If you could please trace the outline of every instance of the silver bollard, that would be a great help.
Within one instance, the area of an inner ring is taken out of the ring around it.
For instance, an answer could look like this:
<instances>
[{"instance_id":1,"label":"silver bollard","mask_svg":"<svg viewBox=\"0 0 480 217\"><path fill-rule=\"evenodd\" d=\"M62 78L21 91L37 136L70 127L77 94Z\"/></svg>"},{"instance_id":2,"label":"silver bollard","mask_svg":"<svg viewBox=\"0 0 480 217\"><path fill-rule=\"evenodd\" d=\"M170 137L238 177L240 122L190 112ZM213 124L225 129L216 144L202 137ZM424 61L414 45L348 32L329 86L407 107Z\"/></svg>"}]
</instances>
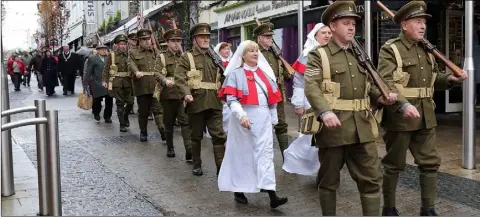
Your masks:
<instances>
[{"instance_id":1,"label":"silver bollard","mask_svg":"<svg viewBox=\"0 0 480 217\"><path fill-rule=\"evenodd\" d=\"M15 193L14 184L13 161L12 145L11 136L11 130L1 131L2 136L1 139L1 156L2 154L1 163L1 196L10 196ZM4 111L8 110L10 108L9 101L8 82L7 73L3 72L1 77L2 81L1 98L1 110ZM10 116L2 117L2 125L6 124L10 122Z\"/></svg>"},{"instance_id":2,"label":"silver bollard","mask_svg":"<svg viewBox=\"0 0 480 217\"><path fill-rule=\"evenodd\" d=\"M38 182L39 204L39 216L48 216L48 201L47 194L48 196L47 173L46 159L47 149L47 124L36 124L36 140L37 144L36 148L37 156L37 166ZM36 108L35 117L38 118L46 117L46 105L45 100L35 100L34 103Z\"/></svg>"},{"instance_id":3,"label":"silver bollard","mask_svg":"<svg viewBox=\"0 0 480 217\"><path fill-rule=\"evenodd\" d=\"M59 139L58 124L58 110L50 110L46 112L46 116L48 121L47 128L47 152L46 159L48 168L47 171L48 176L47 182L50 186L48 188L48 197L49 205L48 214L51 216L61 216L62 214L61 184L60 163Z\"/></svg>"}]
</instances>

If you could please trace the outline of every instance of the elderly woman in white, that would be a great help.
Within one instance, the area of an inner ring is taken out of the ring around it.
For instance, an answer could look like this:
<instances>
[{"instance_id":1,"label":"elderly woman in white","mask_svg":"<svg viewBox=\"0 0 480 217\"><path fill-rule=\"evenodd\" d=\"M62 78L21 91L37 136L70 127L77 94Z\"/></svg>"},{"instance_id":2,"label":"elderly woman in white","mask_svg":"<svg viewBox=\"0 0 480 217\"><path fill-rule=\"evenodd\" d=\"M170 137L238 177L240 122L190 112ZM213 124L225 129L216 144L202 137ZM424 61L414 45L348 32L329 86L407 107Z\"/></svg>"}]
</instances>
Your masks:
<instances>
[{"instance_id":1,"label":"elderly woman in white","mask_svg":"<svg viewBox=\"0 0 480 217\"><path fill-rule=\"evenodd\" d=\"M220 57L222 61L222 66L227 67L229 63L229 62L233 55L233 53L231 50L231 44L230 44L226 42L221 42L215 46L214 50ZM223 127L225 132L227 133L228 129L228 122L230 115L230 109L226 103L223 104L223 109L222 113L223 117ZM205 134L204 136L208 138L212 138L209 134L207 129L205 130Z\"/></svg>"},{"instance_id":2,"label":"elderly woman in white","mask_svg":"<svg viewBox=\"0 0 480 217\"><path fill-rule=\"evenodd\" d=\"M218 178L219 191L234 191L235 200L239 203L249 203L244 193L267 192L270 198L270 207L275 208L286 203L289 199L277 197L276 190L275 173L273 159L274 155L273 148L273 126L278 123L276 104L281 101L281 93L276 85L274 73L264 56L259 51L258 44L249 40L241 42L225 71L226 79L218 96L225 99L231 111L231 117L228 124L228 131L225 154Z\"/></svg>"},{"instance_id":3,"label":"elderly woman in white","mask_svg":"<svg viewBox=\"0 0 480 217\"><path fill-rule=\"evenodd\" d=\"M327 44L332 35L329 27L321 23L315 25L314 29L307 35L307 40L304 46L303 52L297 60L292 66L296 71L294 75L294 91L291 102L295 107L295 111L297 115L303 115L305 111L311 107L304 93L304 72L306 68L307 56L309 52L318 46ZM316 175L320 167L320 164L318 158L318 149L314 146L312 146L312 135L300 134L299 137L290 144L289 148L284 151L284 160L283 169L288 172L303 175Z\"/></svg>"}]
</instances>

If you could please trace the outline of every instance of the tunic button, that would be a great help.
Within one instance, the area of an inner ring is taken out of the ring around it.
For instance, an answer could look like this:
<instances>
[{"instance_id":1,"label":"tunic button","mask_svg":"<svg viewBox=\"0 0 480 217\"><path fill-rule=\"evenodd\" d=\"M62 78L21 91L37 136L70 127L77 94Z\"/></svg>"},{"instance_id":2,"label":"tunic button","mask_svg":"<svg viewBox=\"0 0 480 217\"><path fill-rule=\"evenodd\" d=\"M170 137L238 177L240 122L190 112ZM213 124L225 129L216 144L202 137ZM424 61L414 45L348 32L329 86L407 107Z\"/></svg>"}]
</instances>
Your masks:
<instances>
[{"instance_id":1,"label":"tunic button","mask_svg":"<svg viewBox=\"0 0 480 217\"><path fill-rule=\"evenodd\" d=\"M421 70L423 70L423 67L421 67Z\"/></svg>"},{"instance_id":2,"label":"tunic button","mask_svg":"<svg viewBox=\"0 0 480 217\"><path fill-rule=\"evenodd\" d=\"M410 62L407 63L410 64Z\"/></svg>"},{"instance_id":3,"label":"tunic button","mask_svg":"<svg viewBox=\"0 0 480 217\"><path fill-rule=\"evenodd\" d=\"M418 55L419 59L421 56L422 55Z\"/></svg>"},{"instance_id":4,"label":"tunic button","mask_svg":"<svg viewBox=\"0 0 480 217\"><path fill-rule=\"evenodd\" d=\"M355 75L351 75L351 77L355 77Z\"/></svg>"},{"instance_id":5,"label":"tunic button","mask_svg":"<svg viewBox=\"0 0 480 217\"><path fill-rule=\"evenodd\" d=\"M357 88L353 88L354 91L358 89Z\"/></svg>"},{"instance_id":6,"label":"tunic button","mask_svg":"<svg viewBox=\"0 0 480 217\"><path fill-rule=\"evenodd\" d=\"M426 79L423 79L423 82L426 82Z\"/></svg>"},{"instance_id":7,"label":"tunic button","mask_svg":"<svg viewBox=\"0 0 480 217\"><path fill-rule=\"evenodd\" d=\"M352 65L352 63L349 63L349 65Z\"/></svg>"}]
</instances>

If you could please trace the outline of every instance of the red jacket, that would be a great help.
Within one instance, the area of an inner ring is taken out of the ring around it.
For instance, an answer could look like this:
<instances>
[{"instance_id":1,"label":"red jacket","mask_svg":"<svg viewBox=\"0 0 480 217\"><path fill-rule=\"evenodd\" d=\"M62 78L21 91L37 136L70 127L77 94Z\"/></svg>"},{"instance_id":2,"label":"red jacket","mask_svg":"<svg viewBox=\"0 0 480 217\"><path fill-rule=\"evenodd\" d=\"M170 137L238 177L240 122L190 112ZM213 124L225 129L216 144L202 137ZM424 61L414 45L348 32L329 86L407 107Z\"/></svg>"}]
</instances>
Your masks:
<instances>
[{"instance_id":1,"label":"red jacket","mask_svg":"<svg viewBox=\"0 0 480 217\"><path fill-rule=\"evenodd\" d=\"M12 57L11 56L8 60L7 67L7 71L9 75L13 76L14 72L13 74L13 61L14 61ZM23 61L19 60L20 61L17 61L18 66L19 65L20 72L23 76L25 72L25 63L24 65Z\"/></svg>"}]
</instances>

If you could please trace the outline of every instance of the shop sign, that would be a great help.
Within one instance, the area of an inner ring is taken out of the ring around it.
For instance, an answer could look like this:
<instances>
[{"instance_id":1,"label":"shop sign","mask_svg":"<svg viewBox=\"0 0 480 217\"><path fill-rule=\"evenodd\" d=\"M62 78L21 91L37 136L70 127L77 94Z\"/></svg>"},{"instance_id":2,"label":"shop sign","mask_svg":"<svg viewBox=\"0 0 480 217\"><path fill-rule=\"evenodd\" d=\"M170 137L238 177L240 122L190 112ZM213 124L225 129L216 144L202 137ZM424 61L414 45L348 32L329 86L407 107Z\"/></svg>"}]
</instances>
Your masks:
<instances>
[{"instance_id":1,"label":"shop sign","mask_svg":"<svg viewBox=\"0 0 480 217\"><path fill-rule=\"evenodd\" d=\"M290 12L298 10L298 0L279 0L275 1L256 1L230 10L222 11L217 14L218 22L218 27L221 28L227 27L244 23L252 21L255 17L259 19L281 14L286 12ZM312 1L304 1L304 8L310 5Z\"/></svg>"},{"instance_id":2,"label":"shop sign","mask_svg":"<svg viewBox=\"0 0 480 217\"><path fill-rule=\"evenodd\" d=\"M86 23L89 24L96 24L95 6L95 2L92 0L88 0L87 2L85 12L86 10Z\"/></svg>"}]
</instances>

